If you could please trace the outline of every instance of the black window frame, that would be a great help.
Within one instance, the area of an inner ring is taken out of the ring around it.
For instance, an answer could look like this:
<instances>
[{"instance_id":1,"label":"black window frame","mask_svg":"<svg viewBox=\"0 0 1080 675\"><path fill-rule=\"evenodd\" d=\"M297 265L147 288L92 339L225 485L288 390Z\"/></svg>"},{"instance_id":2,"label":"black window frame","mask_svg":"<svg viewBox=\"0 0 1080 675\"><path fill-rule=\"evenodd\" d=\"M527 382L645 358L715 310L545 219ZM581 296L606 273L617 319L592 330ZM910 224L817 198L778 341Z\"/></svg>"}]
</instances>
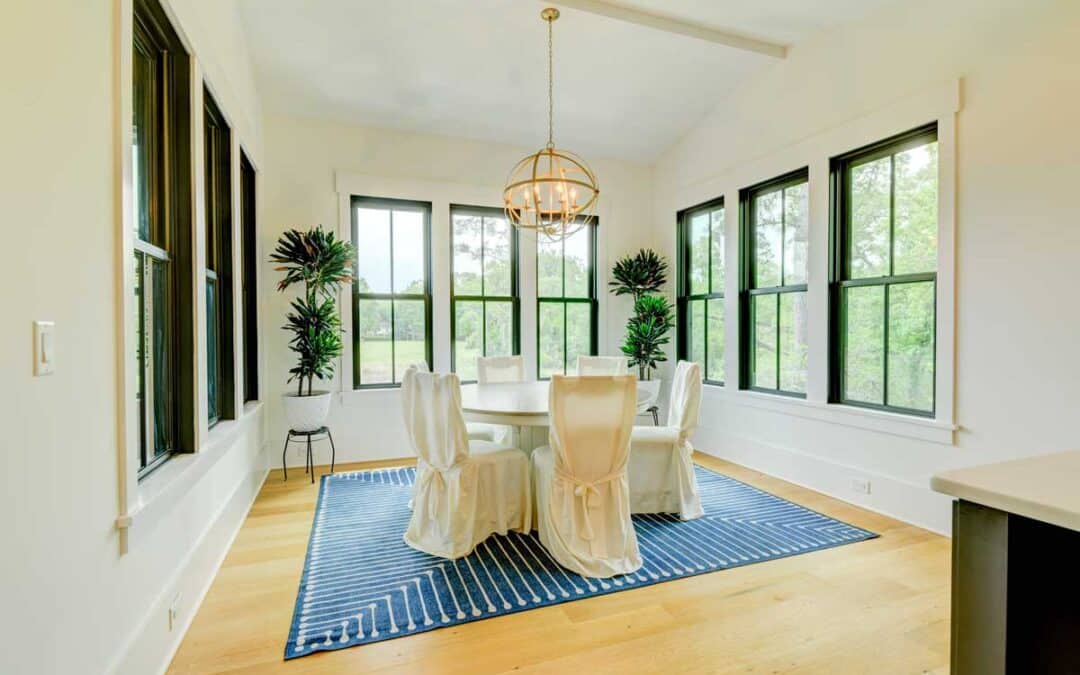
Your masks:
<instances>
[{"instance_id":1,"label":"black window frame","mask_svg":"<svg viewBox=\"0 0 1080 675\"><path fill-rule=\"evenodd\" d=\"M829 403L934 419L937 408L937 349L938 339L937 300L937 258L935 254L935 272L894 275L895 209L895 162L891 162L890 173L889 274L877 277L863 277L852 279L850 273L850 216L849 175L852 168L906 151L938 140L938 124L933 122L831 158L830 162L829 359ZM929 411L888 404L889 289L900 284L930 282L934 293L932 389L932 405ZM844 288L869 286L884 286L883 309L883 355L882 404L845 398L844 361L846 353L846 308L844 304Z\"/></svg>"},{"instance_id":2,"label":"black window frame","mask_svg":"<svg viewBox=\"0 0 1080 675\"><path fill-rule=\"evenodd\" d=\"M207 306L207 377L215 381L215 388L212 392L208 384L208 401L207 410L208 426L212 428L221 420L236 419L235 396L233 321L232 207L231 154L231 130L208 88L204 87L204 158L206 261L205 270L207 289L207 303L214 296L214 313ZM212 359L209 351L212 347L216 351ZM211 336L211 321L214 321L214 332ZM211 400L215 391L217 395L216 400Z\"/></svg>"},{"instance_id":3,"label":"black window frame","mask_svg":"<svg viewBox=\"0 0 1080 675\"><path fill-rule=\"evenodd\" d=\"M479 302L481 307L481 356L487 356L486 323L486 310L488 302L510 302L512 315L512 355L521 355L520 328L519 230L508 221L503 208L474 206L459 204L451 204L449 208L450 270L450 320L451 332L450 336L451 370L457 373L457 318L456 305L459 300L465 302ZM511 294L494 296L486 294L484 267L484 226L481 222L481 272L480 276L481 290L480 294L457 294L455 286L454 256L454 217L457 213L485 218L494 217L506 221L511 233ZM461 380L469 383L475 380Z\"/></svg>"},{"instance_id":4,"label":"black window frame","mask_svg":"<svg viewBox=\"0 0 1080 675\"><path fill-rule=\"evenodd\" d=\"M806 399L807 392L788 391L780 387L781 326L780 321L782 295L808 292L808 279L802 283L785 285L784 254L786 222L782 220L779 255L780 277L778 286L756 287L756 233L754 229L755 201L758 195L778 191L781 195L781 213L783 218L785 213L784 202L786 189L805 183L809 186L809 167L803 167L772 179L741 189L739 198L740 240L740 264L739 333L740 389L793 398ZM754 334L754 299L762 295L776 295L777 315L776 331L777 335L776 354L776 388L767 388L754 385L755 363Z\"/></svg>"},{"instance_id":5,"label":"black window frame","mask_svg":"<svg viewBox=\"0 0 1080 675\"><path fill-rule=\"evenodd\" d=\"M425 356L429 369L433 366L432 283L431 227L432 202L353 195L350 200L351 239L354 246L358 245L358 230L357 211L361 206L387 209L391 212L390 239L390 278L393 285L393 210L419 210L424 216L424 240L423 244L425 281L423 294L395 293L391 284L391 293L359 293L358 260L354 260L352 291L352 338L353 390L399 388L401 384L396 378L396 357L394 343L394 332L396 328L394 318L394 300L423 300L425 320ZM360 341L359 330L359 301L366 299L391 301L390 333L391 351L391 382L365 383L361 381Z\"/></svg>"},{"instance_id":6,"label":"black window frame","mask_svg":"<svg viewBox=\"0 0 1080 675\"><path fill-rule=\"evenodd\" d=\"M257 283L258 257L257 248L258 244L256 178L256 171L246 154L241 149L240 160L240 185L241 195L242 271L243 362L244 366L243 399L245 403L259 399L258 376L258 291Z\"/></svg>"},{"instance_id":7,"label":"black window frame","mask_svg":"<svg viewBox=\"0 0 1080 675\"><path fill-rule=\"evenodd\" d=\"M543 304L563 304L563 374L571 374L571 366L568 362L567 313L567 306L571 304L588 304L590 313L590 342L589 355L598 355L598 333L597 258L598 231L600 223L598 218L593 218L586 227L589 234L588 240L589 246L588 297L565 297L565 238L560 241L562 248L562 296L541 296L539 288L539 238L546 235L537 232L536 257L535 261L537 285L536 294L536 332L535 336L537 376L539 380L549 380L551 377L542 377L540 344L541 332L541 308Z\"/></svg>"},{"instance_id":8,"label":"black window frame","mask_svg":"<svg viewBox=\"0 0 1080 675\"><path fill-rule=\"evenodd\" d=\"M677 332L677 356L679 360L687 360L690 355L691 323L690 303L696 301L704 301L704 349L701 368L704 383L717 386L725 386L725 379L710 378L708 369L709 355L708 309L709 303L719 301L723 307L725 300L725 290L722 284L719 291L714 290L712 274L713 238L712 213L719 209L723 209L726 217L726 208L724 195L685 209L677 213L676 294ZM703 294L695 294L691 293L690 262L691 251L690 242L690 221L694 216L704 212L709 214L708 269L708 286L710 290ZM725 259L724 266L726 286L727 267ZM725 350L727 342L727 331L725 325ZM726 323L726 308L723 319ZM727 244L725 240L725 251L727 251Z\"/></svg>"},{"instance_id":9,"label":"black window frame","mask_svg":"<svg viewBox=\"0 0 1080 675\"><path fill-rule=\"evenodd\" d=\"M142 480L176 454L194 452L196 442L195 401L196 383L192 224L190 56L159 3L154 0L135 0L133 7L133 71L132 75L133 115L137 115L140 104L149 106L145 121L152 127L148 138L146 216L150 230L144 238L137 225L133 245L139 288L136 301L136 319L143 342L137 346L138 418L138 480ZM152 367L143 357L150 351L146 321L154 316L152 304L148 306L145 295L152 277L147 259L164 266L167 289L165 297L165 362L170 371L168 388L163 392L169 398L163 410L168 418L161 431L168 447L160 453L152 451L146 440L159 434L151 407L147 405L146 379ZM149 61L149 68L141 78L138 62L140 57ZM133 135L139 135L133 118ZM133 184L133 193L140 188Z\"/></svg>"}]
</instances>

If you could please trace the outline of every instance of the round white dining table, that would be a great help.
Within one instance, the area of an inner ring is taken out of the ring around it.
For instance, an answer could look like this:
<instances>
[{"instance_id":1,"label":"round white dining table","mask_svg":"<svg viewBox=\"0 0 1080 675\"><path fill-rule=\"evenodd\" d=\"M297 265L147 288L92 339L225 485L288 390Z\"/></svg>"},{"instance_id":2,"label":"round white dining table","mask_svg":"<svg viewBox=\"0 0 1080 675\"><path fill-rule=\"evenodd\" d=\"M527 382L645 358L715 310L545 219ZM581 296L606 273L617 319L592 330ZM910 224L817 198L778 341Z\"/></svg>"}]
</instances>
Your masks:
<instances>
[{"instance_id":1,"label":"round white dining table","mask_svg":"<svg viewBox=\"0 0 1080 675\"><path fill-rule=\"evenodd\" d=\"M549 381L530 381L528 382L489 384L468 384L461 387L462 406L465 418L470 421L518 427L521 449L528 451L547 442L546 428L549 424Z\"/></svg>"}]
</instances>

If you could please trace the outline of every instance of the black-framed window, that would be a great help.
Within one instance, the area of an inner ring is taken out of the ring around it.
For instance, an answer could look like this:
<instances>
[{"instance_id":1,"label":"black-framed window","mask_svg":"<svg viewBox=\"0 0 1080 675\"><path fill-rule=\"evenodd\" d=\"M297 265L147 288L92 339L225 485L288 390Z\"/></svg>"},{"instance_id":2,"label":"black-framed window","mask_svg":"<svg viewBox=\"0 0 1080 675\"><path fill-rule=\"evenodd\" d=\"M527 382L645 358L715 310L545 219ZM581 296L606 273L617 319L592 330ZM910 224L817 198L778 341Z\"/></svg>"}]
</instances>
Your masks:
<instances>
[{"instance_id":1,"label":"black-framed window","mask_svg":"<svg viewBox=\"0 0 1080 675\"><path fill-rule=\"evenodd\" d=\"M807 292L808 214L808 170L805 168L740 191L741 249L742 256L740 310L741 388L800 397L806 396L808 316L806 301Z\"/></svg>"},{"instance_id":2,"label":"black-framed window","mask_svg":"<svg viewBox=\"0 0 1080 675\"><path fill-rule=\"evenodd\" d=\"M705 383L722 385L724 381L725 357L724 353L725 343L724 300L725 294L725 205L722 197L681 212L678 217L677 288L678 358L699 363Z\"/></svg>"},{"instance_id":3,"label":"black-framed window","mask_svg":"<svg viewBox=\"0 0 1080 675\"><path fill-rule=\"evenodd\" d=\"M208 89L204 89L204 160L206 243L206 308L208 420L210 427L222 419L231 419L235 417L234 389L232 247L231 131Z\"/></svg>"},{"instance_id":4,"label":"black-framed window","mask_svg":"<svg viewBox=\"0 0 1080 675\"><path fill-rule=\"evenodd\" d=\"M570 373L574 371L577 357L581 355L595 355L597 350L596 245L598 221L594 221L563 240L553 241L542 234L537 235L537 346L538 374L541 379L549 378L553 373Z\"/></svg>"},{"instance_id":5,"label":"black-framed window","mask_svg":"<svg viewBox=\"0 0 1080 675\"><path fill-rule=\"evenodd\" d=\"M518 270L518 231L507 220L502 209L451 205L451 297L450 304L452 351L452 367L464 382L475 380L477 376L476 358L480 356L504 356L520 353Z\"/></svg>"},{"instance_id":6,"label":"black-framed window","mask_svg":"<svg viewBox=\"0 0 1080 675\"><path fill-rule=\"evenodd\" d=\"M357 248L356 271L353 286L353 372L354 388L397 387L409 364L420 362L432 363L432 313L430 255L431 203L353 196L351 202L353 243Z\"/></svg>"},{"instance_id":7,"label":"black-framed window","mask_svg":"<svg viewBox=\"0 0 1080 675\"><path fill-rule=\"evenodd\" d=\"M832 259L830 303L830 401L925 416L935 414L936 290L938 213L938 153L936 125L929 125L832 159Z\"/></svg>"},{"instance_id":8,"label":"black-framed window","mask_svg":"<svg viewBox=\"0 0 1080 675\"><path fill-rule=\"evenodd\" d=\"M241 151L240 169L242 244L242 293L244 369L243 400L247 402L259 399L258 384L258 309L257 268L258 264L256 208L256 178L255 169L246 155Z\"/></svg>"},{"instance_id":9,"label":"black-framed window","mask_svg":"<svg viewBox=\"0 0 1080 675\"><path fill-rule=\"evenodd\" d=\"M194 447L194 340L192 284L189 57L159 4L151 0L135 0L133 11L132 219L134 226L133 294L137 314L135 324L136 395L139 479L145 476L177 452L191 452Z\"/></svg>"}]
</instances>

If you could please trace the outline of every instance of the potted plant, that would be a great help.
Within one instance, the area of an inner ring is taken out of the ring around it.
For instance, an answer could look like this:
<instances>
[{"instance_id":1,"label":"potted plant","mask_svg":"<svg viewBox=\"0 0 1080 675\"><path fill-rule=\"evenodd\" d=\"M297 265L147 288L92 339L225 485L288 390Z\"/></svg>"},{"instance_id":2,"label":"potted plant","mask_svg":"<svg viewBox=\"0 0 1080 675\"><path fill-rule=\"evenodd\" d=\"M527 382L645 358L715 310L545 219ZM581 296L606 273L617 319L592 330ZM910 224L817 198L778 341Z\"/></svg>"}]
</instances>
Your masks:
<instances>
[{"instance_id":1,"label":"potted plant","mask_svg":"<svg viewBox=\"0 0 1080 675\"><path fill-rule=\"evenodd\" d=\"M667 360L663 349L670 341L669 333L674 324L672 309L667 299L658 293L666 282L667 264L665 259L650 249L641 249L635 256L624 256L616 262L612 271L613 280L608 283L615 295L632 295L634 302L633 314L628 321L626 337L621 349L629 359L629 365L638 367L639 381L639 397L654 402L659 398L660 381L651 379L652 372L657 368L659 363Z\"/></svg>"},{"instance_id":2,"label":"potted plant","mask_svg":"<svg viewBox=\"0 0 1080 675\"><path fill-rule=\"evenodd\" d=\"M285 414L291 430L300 431L313 431L323 426L329 411L330 391L313 389L314 379L329 380L334 376L334 362L342 353L341 322L335 300L336 294L342 284L351 282L354 250L350 243L336 238L333 233L318 226L305 232L294 229L285 232L280 238L270 260L281 265L275 269L285 274L277 289L282 292L296 285L302 285L301 295L293 299L283 329L291 332L289 347L296 355L296 363L289 371L288 383L297 382L296 390L283 395Z\"/></svg>"}]
</instances>

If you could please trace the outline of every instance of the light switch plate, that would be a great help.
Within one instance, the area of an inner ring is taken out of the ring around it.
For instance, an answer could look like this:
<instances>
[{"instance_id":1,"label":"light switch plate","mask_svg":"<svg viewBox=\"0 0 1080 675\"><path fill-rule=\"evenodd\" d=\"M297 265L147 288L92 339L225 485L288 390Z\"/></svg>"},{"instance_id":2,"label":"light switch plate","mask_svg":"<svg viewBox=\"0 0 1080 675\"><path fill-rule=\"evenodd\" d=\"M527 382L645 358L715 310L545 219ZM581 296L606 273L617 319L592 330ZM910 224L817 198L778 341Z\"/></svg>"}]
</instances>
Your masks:
<instances>
[{"instance_id":1,"label":"light switch plate","mask_svg":"<svg viewBox=\"0 0 1080 675\"><path fill-rule=\"evenodd\" d=\"M34 321L34 376L48 375L54 373L55 349L55 324L51 321Z\"/></svg>"}]
</instances>

